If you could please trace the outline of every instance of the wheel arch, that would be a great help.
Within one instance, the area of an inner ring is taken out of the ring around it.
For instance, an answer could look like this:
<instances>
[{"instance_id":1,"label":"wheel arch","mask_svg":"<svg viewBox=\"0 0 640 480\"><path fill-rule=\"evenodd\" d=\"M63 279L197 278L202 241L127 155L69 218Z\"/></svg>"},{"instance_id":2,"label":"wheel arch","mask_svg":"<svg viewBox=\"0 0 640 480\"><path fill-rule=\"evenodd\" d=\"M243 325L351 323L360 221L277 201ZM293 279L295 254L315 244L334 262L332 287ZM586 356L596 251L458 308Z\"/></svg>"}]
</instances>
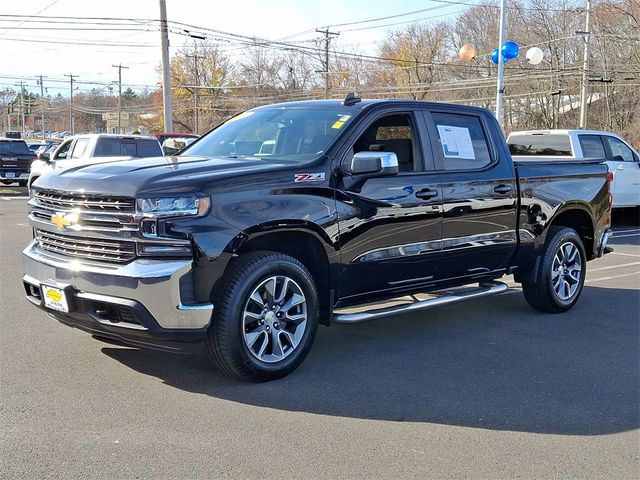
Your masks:
<instances>
[{"instance_id":1,"label":"wheel arch","mask_svg":"<svg viewBox=\"0 0 640 480\"><path fill-rule=\"evenodd\" d=\"M335 286L332 274L331 261L330 257L332 249L322 234L311 227L291 224L283 228L281 223L278 228L255 227L244 232L243 239L229 248L235 256L257 251L272 251L288 255L300 261L310 272L315 282L320 303L320 323L328 325L330 321L330 315L333 305L333 293Z\"/></svg>"},{"instance_id":2,"label":"wheel arch","mask_svg":"<svg viewBox=\"0 0 640 480\"><path fill-rule=\"evenodd\" d=\"M548 224L545 230L545 237L551 227L568 227L574 229L580 237L583 243L588 260L595 258L594 247L594 235L595 229L593 219L593 214L586 206L579 204L573 204L559 211L551 220Z\"/></svg>"}]
</instances>

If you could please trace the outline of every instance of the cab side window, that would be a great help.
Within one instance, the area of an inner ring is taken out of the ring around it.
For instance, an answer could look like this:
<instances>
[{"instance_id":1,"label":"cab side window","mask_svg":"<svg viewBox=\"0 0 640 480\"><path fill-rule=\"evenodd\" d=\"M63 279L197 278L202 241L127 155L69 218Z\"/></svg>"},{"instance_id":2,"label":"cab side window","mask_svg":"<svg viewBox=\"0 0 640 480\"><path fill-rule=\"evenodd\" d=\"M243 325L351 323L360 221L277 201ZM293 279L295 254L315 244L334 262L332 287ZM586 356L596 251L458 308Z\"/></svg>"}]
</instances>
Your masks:
<instances>
[{"instance_id":1,"label":"cab side window","mask_svg":"<svg viewBox=\"0 0 640 480\"><path fill-rule=\"evenodd\" d=\"M72 152L70 158L75 159L82 158L85 153L87 148L89 144L89 138L78 138L76 142Z\"/></svg>"},{"instance_id":2,"label":"cab side window","mask_svg":"<svg viewBox=\"0 0 640 480\"><path fill-rule=\"evenodd\" d=\"M380 118L370 125L354 144L354 153L365 151L376 151L393 152L397 155L400 172L416 172L424 170L423 164L416 141L415 129L410 114L396 114Z\"/></svg>"},{"instance_id":3,"label":"cab side window","mask_svg":"<svg viewBox=\"0 0 640 480\"><path fill-rule=\"evenodd\" d=\"M53 159L66 159L68 154L69 154L70 148L73 142L74 141L69 141L66 143L62 144L58 151L55 154L55 158Z\"/></svg>"},{"instance_id":4,"label":"cab side window","mask_svg":"<svg viewBox=\"0 0 640 480\"><path fill-rule=\"evenodd\" d=\"M451 113L432 112L430 116L434 124L437 140L435 149L440 158L444 170L463 170L483 168L491 163L491 157L487 140L480 118L476 116Z\"/></svg>"},{"instance_id":5,"label":"cab side window","mask_svg":"<svg viewBox=\"0 0 640 480\"><path fill-rule=\"evenodd\" d=\"M604 136L605 141L607 142L611 151L613 161L619 161L632 162L634 161L634 157L631 149L620 140L614 137Z\"/></svg>"},{"instance_id":6,"label":"cab side window","mask_svg":"<svg viewBox=\"0 0 640 480\"><path fill-rule=\"evenodd\" d=\"M604 146L601 139L599 135L580 135L578 136L584 159L585 158L599 158L601 159L606 157Z\"/></svg>"}]
</instances>

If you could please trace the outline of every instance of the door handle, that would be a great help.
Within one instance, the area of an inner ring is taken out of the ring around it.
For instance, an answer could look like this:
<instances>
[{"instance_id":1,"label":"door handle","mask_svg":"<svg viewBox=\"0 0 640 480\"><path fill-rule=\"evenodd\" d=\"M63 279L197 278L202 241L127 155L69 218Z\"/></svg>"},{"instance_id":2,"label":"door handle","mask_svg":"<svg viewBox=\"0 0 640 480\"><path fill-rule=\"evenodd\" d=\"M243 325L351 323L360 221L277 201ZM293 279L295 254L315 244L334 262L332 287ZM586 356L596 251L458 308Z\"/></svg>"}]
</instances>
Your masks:
<instances>
[{"instance_id":1,"label":"door handle","mask_svg":"<svg viewBox=\"0 0 640 480\"><path fill-rule=\"evenodd\" d=\"M617 170L624 170L624 166L623 165L619 165L617 168Z\"/></svg>"},{"instance_id":2,"label":"door handle","mask_svg":"<svg viewBox=\"0 0 640 480\"><path fill-rule=\"evenodd\" d=\"M435 197L438 196L438 191L434 189L425 188L425 189L420 190L415 193L415 196L422 199L430 199Z\"/></svg>"},{"instance_id":3,"label":"door handle","mask_svg":"<svg viewBox=\"0 0 640 480\"><path fill-rule=\"evenodd\" d=\"M508 185L500 184L494 188L494 191L497 193L504 194L508 193L512 191L512 186Z\"/></svg>"}]
</instances>

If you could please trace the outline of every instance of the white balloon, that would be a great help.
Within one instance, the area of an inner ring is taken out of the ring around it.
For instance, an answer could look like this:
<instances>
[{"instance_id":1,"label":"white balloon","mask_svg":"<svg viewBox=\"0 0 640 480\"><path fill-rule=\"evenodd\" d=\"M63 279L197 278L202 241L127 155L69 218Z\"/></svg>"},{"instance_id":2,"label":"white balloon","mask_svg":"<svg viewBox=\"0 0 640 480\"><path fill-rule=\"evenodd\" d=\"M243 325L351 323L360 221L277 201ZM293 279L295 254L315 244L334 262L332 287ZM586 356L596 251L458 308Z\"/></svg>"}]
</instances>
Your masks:
<instances>
[{"instance_id":1,"label":"white balloon","mask_svg":"<svg viewBox=\"0 0 640 480\"><path fill-rule=\"evenodd\" d=\"M543 52L540 48L536 47L531 47L526 53L526 58L530 64L535 65L537 65L541 63L544 57L544 53Z\"/></svg>"}]
</instances>

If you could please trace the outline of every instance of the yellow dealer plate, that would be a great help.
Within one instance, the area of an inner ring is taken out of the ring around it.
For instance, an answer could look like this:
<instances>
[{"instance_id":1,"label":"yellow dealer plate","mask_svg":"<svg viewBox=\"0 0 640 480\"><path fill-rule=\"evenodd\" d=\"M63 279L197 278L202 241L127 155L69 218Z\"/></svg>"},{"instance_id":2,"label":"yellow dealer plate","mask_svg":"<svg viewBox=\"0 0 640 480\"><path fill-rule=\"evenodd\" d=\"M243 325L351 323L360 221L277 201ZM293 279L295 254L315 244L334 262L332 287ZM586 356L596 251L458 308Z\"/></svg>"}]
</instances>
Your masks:
<instances>
[{"instance_id":1,"label":"yellow dealer plate","mask_svg":"<svg viewBox=\"0 0 640 480\"><path fill-rule=\"evenodd\" d=\"M41 285L41 289L43 296L44 303L45 307L58 311L68 313L69 309L68 303L63 289L58 288L45 285Z\"/></svg>"}]
</instances>

